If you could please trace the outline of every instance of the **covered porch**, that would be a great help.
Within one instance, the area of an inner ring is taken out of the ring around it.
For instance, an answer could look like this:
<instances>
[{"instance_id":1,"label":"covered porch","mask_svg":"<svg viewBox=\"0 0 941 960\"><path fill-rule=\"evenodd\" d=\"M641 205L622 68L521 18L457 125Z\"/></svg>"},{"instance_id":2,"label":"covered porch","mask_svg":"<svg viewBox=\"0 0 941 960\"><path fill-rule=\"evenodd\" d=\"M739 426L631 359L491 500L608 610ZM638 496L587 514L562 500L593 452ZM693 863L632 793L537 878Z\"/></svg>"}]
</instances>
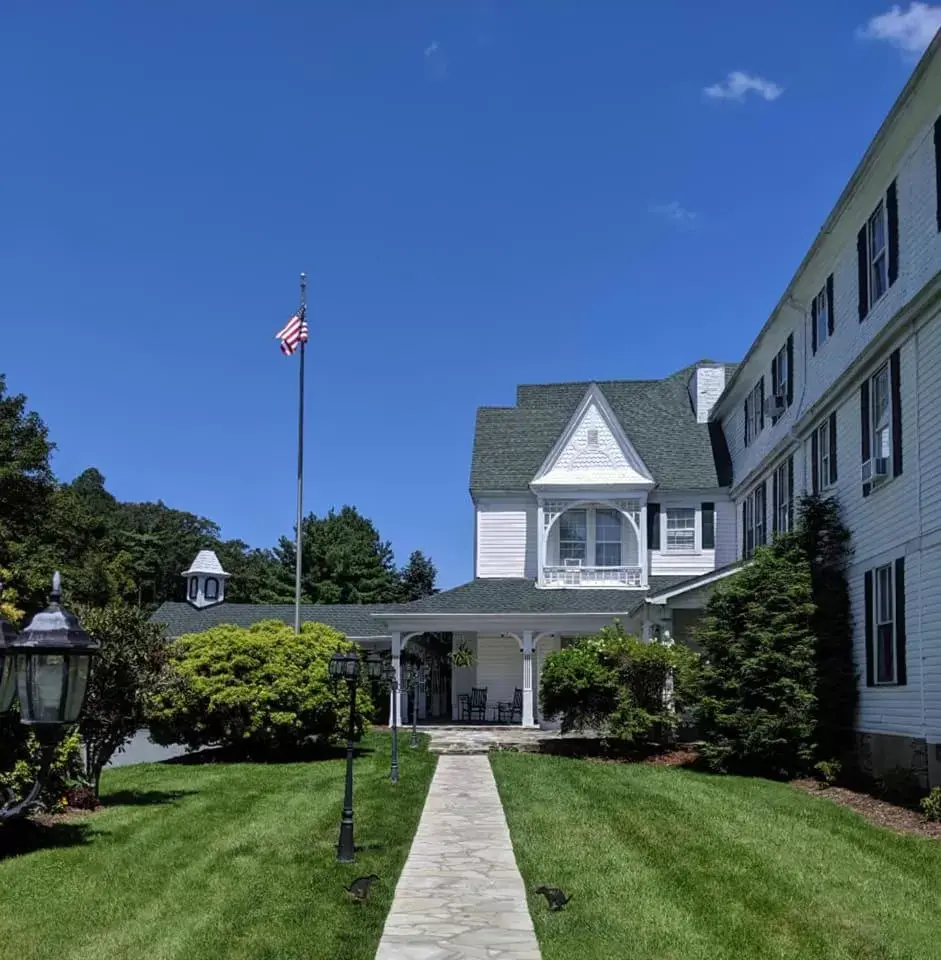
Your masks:
<instances>
[{"instance_id":1,"label":"covered porch","mask_svg":"<svg viewBox=\"0 0 941 960\"><path fill-rule=\"evenodd\" d=\"M639 630L640 620L635 622L631 612L643 603L643 592L628 590L542 590L529 580L478 579L449 591L376 614L385 623L384 631L389 637L391 660L401 680L405 676L403 656L410 642L429 633L450 634L453 659L450 681L450 719L453 724L501 725L548 730L558 729L557 720L542 715L539 703L540 679L547 657L571 638L594 634L617 618L629 629ZM401 722L409 716L407 691L401 688L398 714ZM418 699L418 719L424 719L424 703Z\"/></svg>"}]
</instances>

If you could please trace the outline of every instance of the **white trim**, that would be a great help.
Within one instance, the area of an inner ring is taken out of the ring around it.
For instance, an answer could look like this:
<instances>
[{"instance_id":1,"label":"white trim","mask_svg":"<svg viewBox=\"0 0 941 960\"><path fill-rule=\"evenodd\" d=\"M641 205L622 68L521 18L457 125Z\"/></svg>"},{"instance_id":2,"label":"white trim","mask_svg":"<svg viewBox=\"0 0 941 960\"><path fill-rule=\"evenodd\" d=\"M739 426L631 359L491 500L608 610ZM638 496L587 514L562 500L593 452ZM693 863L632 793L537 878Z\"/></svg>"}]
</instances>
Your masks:
<instances>
[{"instance_id":1,"label":"white trim","mask_svg":"<svg viewBox=\"0 0 941 960\"><path fill-rule=\"evenodd\" d=\"M553 469L558 458L569 442L590 407L595 404L628 462L636 472L642 476L645 482L652 486L655 482L651 472L630 441L597 384L591 382L586 393L566 427L537 472L531 483L531 487L535 490L538 484L543 488L556 486L556 483L547 484L540 481ZM624 483L616 482L612 484L601 484L602 487L616 486L625 487Z\"/></svg>"},{"instance_id":2,"label":"white trim","mask_svg":"<svg viewBox=\"0 0 941 960\"><path fill-rule=\"evenodd\" d=\"M647 604L660 605L666 604L670 599L686 593L691 592L733 575L751 565L752 561L748 560L730 568L726 568L703 575L662 593L647 598Z\"/></svg>"}]
</instances>

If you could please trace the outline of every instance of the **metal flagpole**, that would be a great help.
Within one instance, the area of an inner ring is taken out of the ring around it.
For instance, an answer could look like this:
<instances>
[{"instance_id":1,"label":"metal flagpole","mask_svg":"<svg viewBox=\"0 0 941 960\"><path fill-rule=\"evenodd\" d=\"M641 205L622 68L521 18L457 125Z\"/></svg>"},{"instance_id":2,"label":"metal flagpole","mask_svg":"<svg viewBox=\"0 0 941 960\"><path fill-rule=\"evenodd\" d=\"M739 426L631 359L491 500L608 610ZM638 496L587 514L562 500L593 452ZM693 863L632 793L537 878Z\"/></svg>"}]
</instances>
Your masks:
<instances>
[{"instance_id":1,"label":"metal flagpole","mask_svg":"<svg viewBox=\"0 0 941 960\"><path fill-rule=\"evenodd\" d=\"M300 612L301 594L302 560L303 483L304 397L306 340L302 339L300 345L299 388L298 437L297 496L296 541L295 602L295 632L299 635L301 616ZM306 320L306 306L307 284L306 273L300 273L300 317L302 325Z\"/></svg>"}]
</instances>

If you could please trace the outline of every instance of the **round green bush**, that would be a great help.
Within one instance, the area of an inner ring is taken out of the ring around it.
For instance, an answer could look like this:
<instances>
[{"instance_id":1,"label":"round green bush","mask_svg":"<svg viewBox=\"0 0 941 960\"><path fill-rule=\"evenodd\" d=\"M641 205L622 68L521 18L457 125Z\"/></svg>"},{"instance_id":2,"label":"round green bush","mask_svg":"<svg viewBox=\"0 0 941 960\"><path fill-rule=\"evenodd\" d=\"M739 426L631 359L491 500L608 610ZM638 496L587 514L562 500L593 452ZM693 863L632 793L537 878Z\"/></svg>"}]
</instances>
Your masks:
<instances>
[{"instance_id":1,"label":"round green bush","mask_svg":"<svg viewBox=\"0 0 941 960\"><path fill-rule=\"evenodd\" d=\"M194 750L216 745L254 758L295 752L315 740L333 739L345 734L349 719L349 694L346 684L330 681L327 662L335 651L355 648L340 632L319 623L305 623L299 635L281 621L265 621L246 628L223 624L198 634L183 635L171 645L166 669L149 704L149 726L152 740L163 745L180 744ZM372 706L368 692L362 687L357 693L354 723L358 735L364 731Z\"/></svg>"}]
</instances>

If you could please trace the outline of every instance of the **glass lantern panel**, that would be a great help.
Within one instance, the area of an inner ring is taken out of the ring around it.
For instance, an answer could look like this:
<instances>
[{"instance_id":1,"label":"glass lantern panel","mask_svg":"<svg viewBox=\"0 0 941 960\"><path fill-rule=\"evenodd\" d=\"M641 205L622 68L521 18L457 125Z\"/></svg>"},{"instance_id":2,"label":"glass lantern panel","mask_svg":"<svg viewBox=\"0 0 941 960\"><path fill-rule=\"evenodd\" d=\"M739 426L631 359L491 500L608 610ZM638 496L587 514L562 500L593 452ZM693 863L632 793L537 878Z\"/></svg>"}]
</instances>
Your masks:
<instances>
[{"instance_id":1,"label":"glass lantern panel","mask_svg":"<svg viewBox=\"0 0 941 960\"><path fill-rule=\"evenodd\" d=\"M17 683L23 721L27 723L61 723L64 687L68 680L68 668L67 657L61 654L45 654L31 653L20 656Z\"/></svg>"},{"instance_id":2,"label":"glass lantern panel","mask_svg":"<svg viewBox=\"0 0 941 960\"><path fill-rule=\"evenodd\" d=\"M12 655L0 653L0 714L10 709L15 692L15 659Z\"/></svg>"},{"instance_id":3,"label":"glass lantern panel","mask_svg":"<svg viewBox=\"0 0 941 960\"><path fill-rule=\"evenodd\" d=\"M67 656L68 664L68 677L63 722L72 723L78 720L84 703L89 674L90 657L86 655L74 655Z\"/></svg>"}]
</instances>

